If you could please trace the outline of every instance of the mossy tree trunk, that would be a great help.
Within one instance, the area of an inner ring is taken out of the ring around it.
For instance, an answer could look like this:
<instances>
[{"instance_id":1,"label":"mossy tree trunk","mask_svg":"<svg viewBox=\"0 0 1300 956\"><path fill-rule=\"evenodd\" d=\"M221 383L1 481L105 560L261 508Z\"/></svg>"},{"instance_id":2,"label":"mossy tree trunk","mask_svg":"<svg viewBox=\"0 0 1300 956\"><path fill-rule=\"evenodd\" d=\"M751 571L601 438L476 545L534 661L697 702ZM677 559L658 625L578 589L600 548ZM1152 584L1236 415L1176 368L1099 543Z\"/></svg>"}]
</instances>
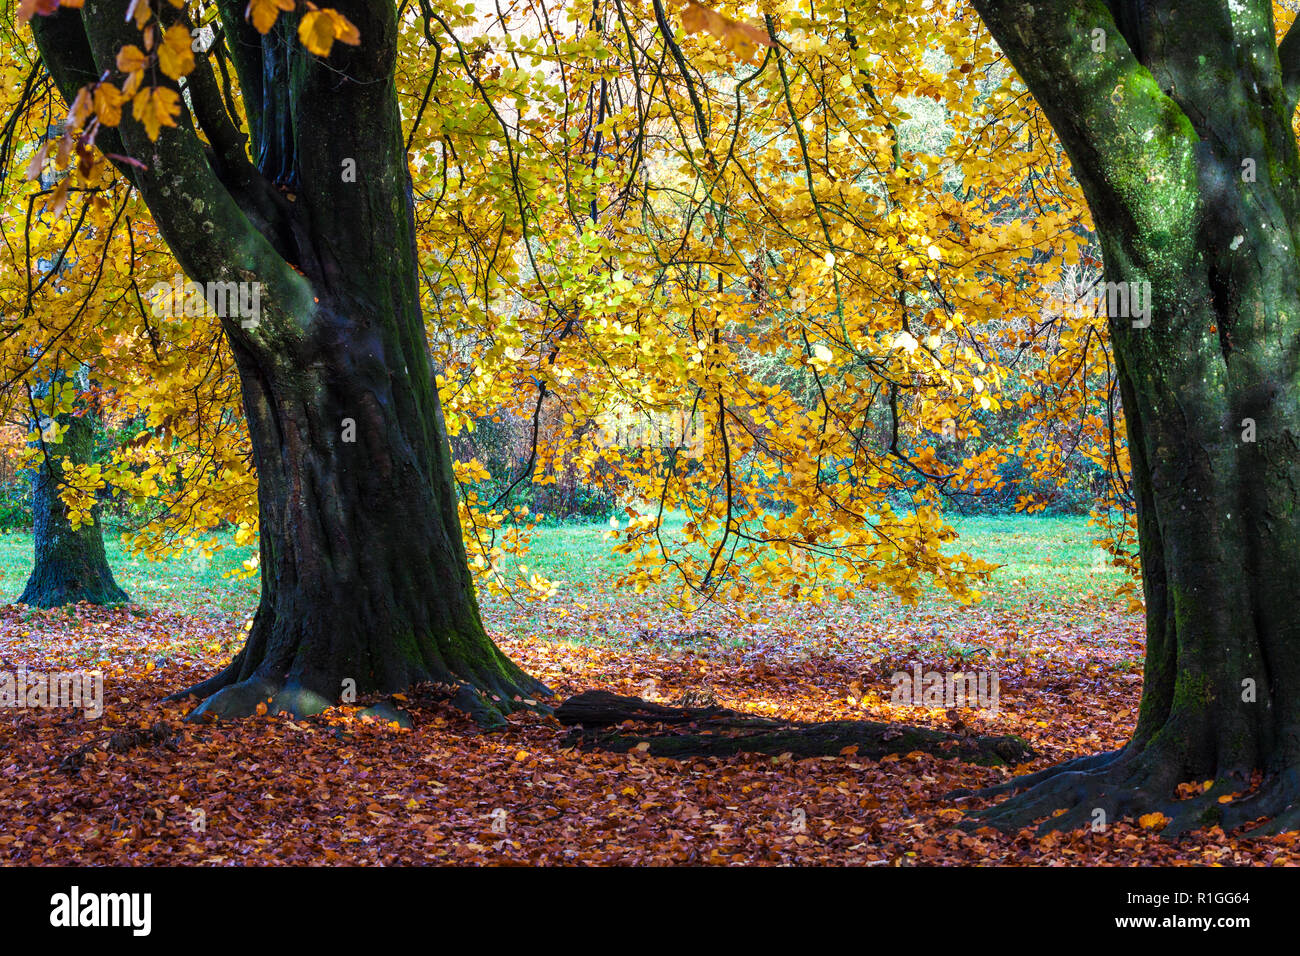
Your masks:
<instances>
[{"instance_id":1,"label":"mossy tree trunk","mask_svg":"<svg viewBox=\"0 0 1300 956\"><path fill-rule=\"evenodd\" d=\"M130 597L116 582L106 556L98 507L93 510L94 523L73 529L60 494L64 460L77 465L92 462L94 450L94 424L90 416L67 416L59 417L58 423L67 429L59 444L42 444L41 454L31 472L31 492L33 519L34 567L17 602L38 607L49 608L84 602L100 605L129 603Z\"/></svg>"},{"instance_id":2,"label":"mossy tree trunk","mask_svg":"<svg viewBox=\"0 0 1300 956\"><path fill-rule=\"evenodd\" d=\"M194 119L212 146L204 145L190 125L164 130L156 143L128 116L116 132L122 152L144 161L146 169L127 167L177 260L194 282L259 283L260 315L227 315L221 320L238 364L258 475L262 594L249 639L228 669L190 691L205 699L198 712L232 716L253 712L261 702L302 715L338 702L344 690L395 692L429 679L454 687L460 704L488 724L545 690L500 653L483 629L461 536L449 451L419 299L412 188L402 134L395 79L396 5L353 0L331 3L360 29L360 46L337 44L328 60L312 55L296 39L296 16L287 14L263 37L246 22L243 0L224 0L218 5L250 124L246 136L227 111L211 65L203 55L186 82ZM137 39L123 1L88 0L84 8L33 20L42 56L66 98L87 78L114 69L118 48ZM182 15L164 4L154 7L165 23ZM112 135L98 144L113 153Z\"/></svg>"},{"instance_id":3,"label":"mossy tree trunk","mask_svg":"<svg viewBox=\"0 0 1300 956\"><path fill-rule=\"evenodd\" d=\"M1142 704L1132 740L1118 752L1081 759L997 788L1019 794L979 818L1005 829L1040 821L1043 829L1075 828L1126 815L1163 812L1173 833L1216 822L1228 828L1268 816L1267 831L1300 825L1300 618L1293 610L1300 565L1300 276L1300 158L1291 126L1300 76L1300 39L1295 30L1277 47L1270 3L1253 0L1238 3L973 0L980 14L1054 125L1084 190L1102 246L1105 281L1150 288L1150 315L1108 315L1127 425L1140 537L1148 637ZM1214 781L1209 790L1192 799L1174 800L1174 789L1183 781Z\"/></svg>"}]
</instances>

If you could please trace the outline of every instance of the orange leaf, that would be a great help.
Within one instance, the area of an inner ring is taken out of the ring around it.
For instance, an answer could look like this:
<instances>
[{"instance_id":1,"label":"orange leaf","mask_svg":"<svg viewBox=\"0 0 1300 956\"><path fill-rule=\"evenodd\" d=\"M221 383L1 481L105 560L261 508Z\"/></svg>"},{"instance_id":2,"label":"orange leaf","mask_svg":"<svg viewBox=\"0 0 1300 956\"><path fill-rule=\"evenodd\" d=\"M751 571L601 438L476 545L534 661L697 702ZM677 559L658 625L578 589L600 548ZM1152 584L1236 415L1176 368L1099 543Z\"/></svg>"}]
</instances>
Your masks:
<instances>
[{"instance_id":1,"label":"orange leaf","mask_svg":"<svg viewBox=\"0 0 1300 956\"><path fill-rule=\"evenodd\" d=\"M167 88L156 87L143 89L133 99L133 117L144 125L150 140L157 140L163 126L175 127L180 113L179 99L175 91Z\"/></svg>"},{"instance_id":2,"label":"orange leaf","mask_svg":"<svg viewBox=\"0 0 1300 956\"><path fill-rule=\"evenodd\" d=\"M247 7L245 16L246 20L250 20L259 33L266 34L275 23L280 11L292 11L295 5L294 0L250 0Z\"/></svg>"},{"instance_id":3,"label":"orange leaf","mask_svg":"<svg viewBox=\"0 0 1300 956\"><path fill-rule=\"evenodd\" d=\"M144 26L148 23L152 15L152 11L147 0L132 0L127 10L126 19L134 19L137 29L143 30Z\"/></svg>"},{"instance_id":4,"label":"orange leaf","mask_svg":"<svg viewBox=\"0 0 1300 956\"><path fill-rule=\"evenodd\" d=\"M117 126L121 122L122 108L127 98L117 87L108 83L101 83L96 86L93 95L93 106L95 114L103 125L111 127Z\"/></svg>"},{"instance_id":5,"label":"orange leaf","mask_svg":"<svg viewBox=\"0 0 1300 956\"><path fill-rule=\"evenodd\" d=\"M147 54L134 44L128 44L120 49L116 58L117 69L122 73L129 74L142 69L147 65L149 58Z\"/></svg>"},{"instance_id":6,"label":"orange leaf","mask_svg":"<svg viewBox=\"0 0 1300 956\"><path fill-rule=\"evenodd\" d=\"M59 0L21 0L16 14L19 21L26 22L34 15L48 15L54 13L59 7Z\"/></svg>"},{"instance_id":7,"label":"orange leaf","mask_svg":"<svg viewBox=\"0 0 1300 956\"><path fill-rule=\"evenodd\" d=\"M48 156L48 153L52 143L47 141L35 154L30 162L26 172L26 179L33 180L39 178Z\"/></svg>"},{"instance_id":8,"label":"orange leaf","mask_svg":"<svg viewBox=\"0 0 1300 956\"><path fill-rule=\"evenodd\" d=\"M192 47L191 33L183 26L178 24L169 28L164 35L162 43L158 51L160 69L172 79L179 79L192 71L195 65Z\"/></svg>"},{"instance_id":9,"label":"orange leaf","mask_svg":"<svg viewBox=\"0 0 1300 956\"><path fill-rule=\"evenodd\" d=\"M694 2L689 2L682 14L682 23L685 30L690 33L708 32L723 41L724 46L734 51L737 55L747 58L761 45L771 46L771 39L765 30L753 25L732 19Z\"/></svg>"},{"instance_id":10,"label":"orange leaf","mask_svg":"<svg viewBox=\"0 0 1300 956\"><path fill-rule=\"evenodd\" d=\"M59 182L47 207L49 208L54 216L58 216L63 210L66 205L68 198L71 179L66 177Z\"/></svg>"},{"instance_id":11,"label":"orange leaf","mask_svg":"<svg viewBox=\"0 0 1300 956\"><path fill-rule=\"evenodd\" d=\"M66 122L70 128L81 128L88 116L94 111L91 88L84 85L78 92L69 110Z\"/></svg>"}]
</instances>

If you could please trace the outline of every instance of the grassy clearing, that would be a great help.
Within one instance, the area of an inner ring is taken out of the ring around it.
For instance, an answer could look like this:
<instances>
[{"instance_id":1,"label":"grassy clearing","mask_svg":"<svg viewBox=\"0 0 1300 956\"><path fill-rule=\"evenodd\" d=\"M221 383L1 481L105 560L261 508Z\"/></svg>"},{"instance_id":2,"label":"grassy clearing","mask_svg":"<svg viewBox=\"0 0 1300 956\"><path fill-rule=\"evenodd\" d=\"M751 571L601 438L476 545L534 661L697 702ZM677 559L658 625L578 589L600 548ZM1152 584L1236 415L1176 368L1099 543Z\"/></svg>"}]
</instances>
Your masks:
<instances>
[{"instance_id":1,"label":"grassy clearing","mask_svg":"<svg viewBox=\"0 0 1300 956\"><path fill-rule=\"evenodd\" d=\"M1097 532L1085 517L997 516L952 519L960 538L954 551L964 550L978 558L1002 566L993 576L992 586L985 591L984 603L1000 610L1015 611L1027 603L1071 605L1096 602L1108 604L1115 600L1114 591L1124 580L1123 572L1110 566L1107 555L1091 543ZM610 551L609 543L603 540L604 524L571 524L539 530L527 566L568 588L584 590L599 586L621 570L621 558ZM936 589L919 602L922 608L937 608L954 604L951 598ZM873 602L901 607L900 603L875 594Z\"/></svg>"},{"instance_id":2,"label":"grassy clearing","mask_svg":"<svg viewBox=\"0 0 1300 956\"><path fill-rule=\"evenodd\" d=\"M196 555L156 562L143 557L132 557L116 536L106 535L105 547L116 580L135 601L148 607L197 615L223 614L236 615L251 613L258 601L260 583L256 577L246 580L225 576L226 572L240 570L240 564L254 554L255 548L229 546L205 561ZM22 591L33 564L33 545L30 533L0 533L0 602L13 602Z\"/></svg>"},{"instance_id":3,"label":"grassy clearing","mask_svg":"<svg viewBox=\"0 0 1300 956\"><path fill-rule=\"evenodd\" d=\"M959 547L979 558L1002 565L983 602L992 610L1016 611L1028 605L1048 606L1114 602L1113 592L1123 579L1121 572L1108 566L1101 551L1090 543L1094 532L1085 518L1002 516L956 519L954 523L961 536ZM130 555L112 535L105 543L117 580L137 602L150 607L190 614L244 616L251 614L258 600L258 580L227 576L255 552L253 548L229 546L206 560L188 557L156 562ZM583 596L607 590L607 581L621 569L621 559L603 538L607 525L586 523L557 525L538 530L527 568L560 583L560 596ZM22 589L32 566L31 534L11 533L0 535L0 601L14 601ZM933 591L912 609L885 595L862 595L870 617L901 620L937 614L954 603L946 595ZM506 601L484 595L485 610Z\"/></svg>"}]
</instances>

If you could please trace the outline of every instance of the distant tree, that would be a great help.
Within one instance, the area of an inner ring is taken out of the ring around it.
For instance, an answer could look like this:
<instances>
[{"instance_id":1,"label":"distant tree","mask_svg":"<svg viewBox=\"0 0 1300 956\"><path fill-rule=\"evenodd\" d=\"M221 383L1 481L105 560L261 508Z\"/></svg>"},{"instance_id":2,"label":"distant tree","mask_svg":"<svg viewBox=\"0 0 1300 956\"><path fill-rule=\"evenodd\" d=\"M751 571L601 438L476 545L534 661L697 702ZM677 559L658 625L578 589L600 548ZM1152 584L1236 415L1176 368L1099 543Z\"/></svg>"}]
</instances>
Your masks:
<instances>
[{"instance_id":1,"label":"distant tree","mask_svg":"<svg viewBox=\"0 0 1300 956\"><path fill-rule=\"evenodd\" d=\"M43 421L35 419L31 423L38 436L36 457L30 473L33 522L34 565L18 603L48 608L83 602L102 605L128 603L131 597L116 583L106 555L98 506L92 509L88 522L73 523L60 491L65 476L64 461L73 466L91 463L95 448L95 419L87 409L80 414L61 414ZM55 443L52 434L61 431L61 440Z\"/></svg>"}]
</instances>

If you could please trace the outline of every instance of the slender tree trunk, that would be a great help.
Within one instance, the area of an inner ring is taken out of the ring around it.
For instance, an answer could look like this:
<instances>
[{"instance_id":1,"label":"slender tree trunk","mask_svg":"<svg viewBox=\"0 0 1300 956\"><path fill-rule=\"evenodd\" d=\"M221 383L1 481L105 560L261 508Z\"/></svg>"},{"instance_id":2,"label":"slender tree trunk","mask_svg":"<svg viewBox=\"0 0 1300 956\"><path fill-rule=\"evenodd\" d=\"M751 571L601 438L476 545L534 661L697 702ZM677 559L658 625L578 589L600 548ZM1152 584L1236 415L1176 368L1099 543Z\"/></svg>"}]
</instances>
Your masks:
<instances>
[{"instance_id":1,"label":"slender tree trunk","mask_svg":"<svg viewBox=\"0 0 1300 956\"><path fill-rule=\"evenodd\" d=\"M68 428L61 443L50 446L31 473L34 550L34 566L18 603L47 608L85 602L98 605L128 603L131 599L116 583L106 557L98 506L93 511L94 523L73 530L59 492L63 460L78 464L91 462L93 456L94 428L92 420L85 416L63 416L59 422Z\"/></svg>"},{"instance_id":2,"label":"slender tree trunk","mask_svg":"<svg viewBox=\"0 0 1300 956\"><path fill-rule=\"evenodd\" d=\"M1228 828L1269 816L1269 831L1300 826L1300 620L1292 609L1300 559L1300 239L1300 162L1291 128L1296 88L1279 62L1268 5L1191 4L1187 9L1069 0L1044 5L976 0L976 6L1060 134L1087 197L1103 248L1106 281L1148 293L1149 315L1113 300L1108 315L1127 425L1138 518L1148 635L1143 698L1133 738L1118 752L1085 758L994 788L1020 795L981 814L981 821L1011 829L1043 819L1041 828L1066 829L1159 810L1174 833L1217 822ZM1189 799L1173 799L1178 783L1211 781L1210 788Z\"/></svg>"}]
</instances>

